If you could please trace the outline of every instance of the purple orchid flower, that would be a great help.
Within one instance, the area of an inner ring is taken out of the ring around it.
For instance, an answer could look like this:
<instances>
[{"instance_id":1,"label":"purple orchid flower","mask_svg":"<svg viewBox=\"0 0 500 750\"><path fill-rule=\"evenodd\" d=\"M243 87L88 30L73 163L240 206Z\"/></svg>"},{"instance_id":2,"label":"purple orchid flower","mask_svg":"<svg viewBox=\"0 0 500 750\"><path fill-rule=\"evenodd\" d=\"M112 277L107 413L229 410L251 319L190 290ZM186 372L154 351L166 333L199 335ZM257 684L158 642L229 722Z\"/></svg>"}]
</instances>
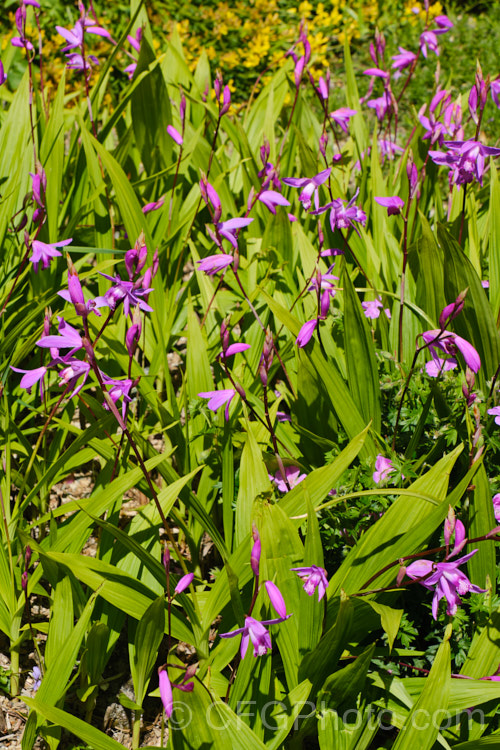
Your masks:
<instances>
[{"instance_id":1,"label":"purple orchid flower","mask_svg":"<svg viewBox=\"0 0 500 750\"><path fill-rule=\"evenodd\" d=\"M293 489L298 484L305 479L307 475L304 473L300 474L300 468L296 466L284 466L286 479L290 488ZM270 480L274 483L279 491L284 493L288 491L288 487L279 469L274 475L269 475Z\"/></svg>"},{"instance_id":2,"label":"purple orchid flower","mask_svg":"<svg viewBox=\"0 0 500 750\"><path fill-rule=\"evenodd\" d=\"M439 601L444 597L447 602L447 615L455 615L461 601L460 597L469 592L478 593L486 593L486 591L471 583L467 576L457 568L468 560L478 551L477 549L452 562L435 563L429 560L421 559L410 564L406 569L406 574L413 580L423 579L418 582L430 590L436 587L432 603L432 615L436 621Z\"/></svg>"},{"instance_id":3,"label":"purple orchid flower","mask_svg":"<svg viewBox=\"0 0 500 750\"><path fill-rule=\"evenodd\" d=\"M89 374L91 367L89 363L67 355L67 356L59 361L67 366L59 373L61 385L65 384L69 388L76 386L69 397L70 399L77 395L84 386ZM79 385L76 384L81 377L83 377L83 379Z\"/></svg>"},{"instance_id":4,"label":"purple orchid flower","mask_svg":"<svg viewBox=\"0 0 500 750\"><path fill-rule=\"evenodd\" d=\"M411 66L417 57L415 53L411 52L400 46L398 46L399 54L392 56L393 61L392 68L394 69L401 70L407 67Z\"/></svg>"},{"instance_id":5,"label":"purple orchid flower","mask_svg":"<svg viewBox=\"0 0 500 750\"><path fill-rule=\"evenodd\" d=\"M494 422L498 425L500 425L500 406L499 406L488 409L487 413L495 417Z\"/></svg>"},{"instance_id":6,"label":"purple orchid flower","mask_svg":"<svg viewBox=\"0 0 500 750\"><path fill-rule=\"evenodd\" d=\"M446 15L439 15L434 18L434 22L438 28L433 30L435 34L443 34L453 27L453 23L451 21Z\"/></svg>"},{"instance_id":7,"label":"purple orchid flower","mask_svg":"<svg viewBox=\"0 0 500 750\"><path fill-rule=\"evenodd\" d=\"M5 73L3 64L1 60L0 61L0 86L2 86L7 80L7 76Z\"/></svg>"},{"instance_id":8,"label":"purple orchid flower","mask_svg":"<svg viewBox=\"0 0 500 750\"><path fill-rule=\"evenodd\" d=\"M383 304L380 297L375 298L377 299L361 302L365 317L369 319L375 319L379 318L381 310L383 309ZM385 307L384 312L386 316L390 321L391 318L391 313L389 309Z\"/></svg>"},{"instance_id":9,"label":"purple orchid flower","mask_svg":"<svg viewBox=\"0 0 500 750\"><path fill-rule=\"evenodd\" d=\"M430 151L429 154L435 163L442 165L446 165L450 167L450 183L458 186L470 183L476 178L482 187L482 179L485 169L487 156L496 156L500 155L500 149L486 146L479 142L471 139L466 141L444 141L444 145L451 150L446 153Z\"/></svg>"},{"instance_id":10,"label":"purple orchid flower","mask_svg":"<svg viewBox=\"0 0 500 750\"><path fill-rule=\"evenodd\" d=\"M479 355L476 349L467 341L461 337L449 331L445 330L433 329L422 334L422 338L428 346L434 358L433 350L438 349L454 357L458 351L462 354L466 364L473 372L477 373L481 367L481 363Z\"/></svg>"},{"instance_id":11,"label":"purple orchid flower","mask_svg":"<svg viewBox=\"0 0 500 750\"><path fill-rule=\"evenodd\" d=\"M58 327L59 335L48 335L44 336L35 343L42 348L70 349L72 351L66 356L70 356L83 347L83 342L79 332L65 321L62 317L58 316L59 325Z\"/></svg>"},{"instance_id":12,"label":"purple orchid flower","mask_svg":"<svg viewBox=\"0 0 500 750\"><path fill-rule=\"evenodd\" d=\"M197 261L199 271L203 271L209 275L213 275L217 273L230 265L234 262L234 257L229 254L215 254Z\"/></svg>"},{"instance_id":13,"label":"purple orchid flower","mask_svg":"<svg viewBox=\"0 0 500 750\"><path fill-rule=\"evenodd\" d=\"M228 240L235 249L238 247L237 238L237 234L238 230L247 226L253 222L253 218L237 218L229 219L223 222L218 222L216 225L218 233L220 236ZM220 245L216 238L212 235L216 242ZM275 191L267 191L273 193Z\"/></svg>"},{"instance_id":14,"label":"purple orchid flower","mask_svg":"<svg viewBox=\"0 0 500 750\"><path fill-rule=\"evenodd\" d=\"M307 211L311 205L311 200L314 196L316 210L319 208L319 202L318 187L322 184L329 178L331 172L331 168L327 168L311 178L283 178L283 182L287 185L301 189L299 196L299 200Z\"/></svg>"},{"instance_id":15,"label":"purple orchid flower","mask_svg":"<svg viewBox=\"0 0 500 750\"><path fill-rule=\"evenodd\" d=\"M309 567L303 567L291 568L304 582L303 588L308 595L312 596L317 588L318 591L318 601L321 601L326 592L328 586L328 582L326 570L324 568L313 565Z\"/></svg>"},{"instance_id":16,"label":"purple orchid flower","mask_svg":"<svg viewBox=\"0 0 500 750\"><path fill-rule=\"evenodd\" d=\"M425 363L425 369L429 377L436 378L440 376L442 372L450 371L456 368L458 364L457 360L453 356L446 359L440 358L434 350L431 353L432 359Z\"/></svg>"},{"instance_id":17,"label":"purple orchid flower","mask_svg":"<svg viewBox=\"0 0 500 750\"><path fill-rule=\"evenodd\" d=\"M404 205L404 201L396 195L391 197L375 197L375 201L380 205L386 208L388 216L400 214L402 209Z\"/></svg>"},{"instance_id":18,"label":"purple orchid flower","mask_svg":"<svg viewBox=\"0 0 500 750\"><path fill-rule=\"evenodd\" d=\"M276 214L276 206L289 206L290 202L280 193L276 191L272 190L265 190L258 195L258 200L264 204L268 209L271 213ZM287 182L284 179L283 182Z\"/></svg>"},{"instance_id":19,"label":"purple orchid flower","mask_svg":"<svg viewBox=\"0 0 500 750\"><path fill-rule=\"evenodd\" d=\"M439 55L438 40L436 35L436 31L425 30L420 37L420 48L424 57L427 59L428 51L433 51L438 57Z\"/></svg>"},{"instance_id":20,"label":"purple orchid flower","mask_svg":"<svg viewBox=\"0 0 500 750\"><path fill-rule=\"evenodd\" d=\"M136 381L129 379L118 380L113 379L102 373L103 382L108 386L108 394L114 404L121 398L123 398L122 405L122 416L124 420L127 408L127 404L131 402L130 391ZM105 400L103 407L107 410L109 410L109 406Z\"/></svg>"},{"instance_id":21,"label":"purple orchid flower","mask_svg":"<svg viewBox=\"0 0 500 750\"><path fill-rule=\"evenodd\" d=\"M221 390L206 392L201 392L196 395L201 398L205 398L209 399L208 404L207 403L209 409L215 412L222 406L226 405L225 411L224 413L226 422L229 418L229 406L236 393L235 389L221 389Z\"/></svg>"},{"instance_id":22,"label":"purple orchid flower","mask_svg":"<svg viewBox=\"0 0 500 750\"><path fill-rule=\"evenodd\" d=\"M45 376L48 371L48 368L43 366L30 370L25 370L12 366L11 367L12 370L18 373L23 373L24 375L20 382L20 387L27 390L30 394L32 386L39 382L40 394L41 399L43 400L44 388L44 380Z\"/></svg>"},{"instance_id":23,"label":"purple orchid flower","mask_svg":"<svg viewBox=\"0 0 500 750\"><path fill-rule=\"evenodd\" d=\"M291 614L287 614L284 600L278 588L273 582L267 581L265 586L272 605L280 617L274 619L259 621L250 616L246 616L244 627L235 630L228 633L220 633L220 638L230 638L242 634L240 650L240 657L244 660L250 640L252 642L254 657L262 656L266 655L271 648L271 640L270 635L265 626L280 623L291 617Z\"/></svg>"},{"instance_id":24,"label":"purple orchid flower","mask_svg":"<svg viewBox=\"0 0 500 750\"><path fill-rule=\"evenodd\" d=\"M494 515L497 522L498 523L500 523L500 494L498 493L494 495L492 499L494 511Z\"/></svg>"},{"instance_id":25,"label":"purple orchid flower","mask_svg":"<svg viewBox=\"0 0 500 750\"><path fill-rule=\"evenodd\" d=\"M354 110L347 107L343 107L336 110L332 111L329 115L334 121L342 130L343 132L348 133L348 129L349 123L350 118L357 114L357 110Z\"/></svg>"},{"instance_id":26,"label":"purple orchid flower","mask_svg":"<svg viewBox=\"0 0 500 750\"><path fill-rule=\"evenodd\" d=\"M26 9L23 3L17 9L15 13L15 21L19 36L14 37L10 40L12 45L19 48L25 48L26 52L31 52L34 48L31 42L27 38L25 33L26 19Z\"/></svg>"},{"instance_id":27,"label":"purple orchid flower","mask_svg":"<svg viewBox=\"0 0 500 750\"><path fill-rule=\"evenodd\" d=\"M228 633L220 633L220 638L230 638L242 634L240 653L243 660L246 654L250 639L253 646L253 655L256 657L266 655L272 648L270 635L265 626L282 622L282 618L277 618L269 620L259 621L252 617L248 616L245 619L245 626Z\"/></svg>"},{"instance_id":28,"label":"purple orchid flower","mask_svg":"<svg viewBox=\"0 0 500 750\"><path fill-rule=\"evenodd\" d=\"M61 253L56 248L65 246L71 243L72 239L65 240L53 243L45 243L38 240L33 240L32 245L32 254L29 259L33 264L34 271L37 273L40 262L44 270L48 268L52 259L53 258L61 256Z\"/></svg>"},{"instance_id":29,"label":"purple orchid flower","mask_svg":"<svg viewBox=\"0 0 500 750\"><path fill-rule=\"evenodd\" d=\"M379 121L382 121L385 117L388 111L390 111L392 107L392 101L391 97L387 91L384 91L380 97L372 99L366 102L369 108L375 109L376 115Z\"/></svg>"},{"instance_id":30,"label":"purple orchid flower","mask_svg":"<svg viewBox=\"0 0 500 750\"><path fill-rule=\"evenodd\" d=\"M347 229L351 227L359 234L358 230L353 223L357 222L363 226L366 224L367 217L365 213L359 206L355 205L355 202L358 192L357 190L352 199L345 205L345 199L335 199L330 203L311 213L316 214L320 214L331 208L330 215L330 224L333 232L337 229Z\"/></svg>"},{"instance_id":31,"label":"purple orchid flower","mask_svg":"<svg viewBox=\"0 0 500 750\"><path fill-rule=\"evenodd\" d=\"M104 298L96 298L95 302L99 305L107 305L111 310L115 310L120 301L123 301L124 314L128 316L131 310L138 306L142 310L148 312L152 312L153 308L142 298L148 295L154 289L142 287L143 280L139 278L136 282L122 280L118 274L113 276L100 272L99 273L104 277L113 282L113 286L105 293Z\"/></svg>"}]
</instances>

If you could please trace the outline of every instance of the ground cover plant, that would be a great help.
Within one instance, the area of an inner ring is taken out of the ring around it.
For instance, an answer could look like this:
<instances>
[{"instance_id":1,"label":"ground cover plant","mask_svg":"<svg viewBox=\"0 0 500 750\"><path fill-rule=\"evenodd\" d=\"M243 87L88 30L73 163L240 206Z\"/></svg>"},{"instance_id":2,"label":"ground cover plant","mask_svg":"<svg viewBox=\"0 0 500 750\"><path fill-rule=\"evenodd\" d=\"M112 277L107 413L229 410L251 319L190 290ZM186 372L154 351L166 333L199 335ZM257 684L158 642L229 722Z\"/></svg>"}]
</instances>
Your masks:
<instances>
[{"instance_id":1,"label":"ground cover plant","mask_svg":"<svg viewBox=\"0 0 500 750\"><path fill-rule=\"evenodd\" d=\"M143 3L134 1L118 25L109 26L93 5L77 8L53 28L61 40L56 87L46 85L43 3L22 0L0 65L1 323L0 629L5 660L0 684L24 723L21 746L112 748L149 746L180 748L478 748L499 744L500 630L496 548L500 532L499 426L500 196L496 132L500 94L499 72L471 59L469 81L461 87L442 77L439 63L455 27L442 8L417 6L404 42L378 27L366 45L367 66L354 69L347 27L334 40L343 57L333 70L310 41L307 23L298 23L259 88L237 94L203 49L193 67L175 30L161 48ZM119 702L127 725L118 733L105 709ZM156 736L145 737L146 724L158 717Z\"/></svg>"}]
</instances>

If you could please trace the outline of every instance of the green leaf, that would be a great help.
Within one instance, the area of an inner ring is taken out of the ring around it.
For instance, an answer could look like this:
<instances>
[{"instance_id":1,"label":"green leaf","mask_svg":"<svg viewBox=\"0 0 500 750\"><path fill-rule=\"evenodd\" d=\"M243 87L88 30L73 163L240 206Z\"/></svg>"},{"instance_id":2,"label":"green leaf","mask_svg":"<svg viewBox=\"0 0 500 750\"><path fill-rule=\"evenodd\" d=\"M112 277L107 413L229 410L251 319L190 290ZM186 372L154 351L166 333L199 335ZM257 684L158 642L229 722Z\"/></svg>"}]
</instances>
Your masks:
<instances>
[{"instance_id":1,"label":"green leaf","mask_svg":"<svg viewBox=\"0 0 500 750\"><path fill-rule=\"evenodd\" d=\"M435 716L436 709L447 710L450 693L450 681L451 668L450 645L449 641L452 633L452 627L450 623L446 629L445 636L439 648L421 695L410 712L407 720L402 728L394 745L394 750L413 750L417 747L426 750L432 747L439 734L439 725L431 719ZM427 719L423 724L420 720L422 716Z\"/></svg>"},{"instance_id":2,"label":"green leaf","mask_svg":"<svg viewBox=\"0 0 500 750\"><path fill-rule=\"evenodd\" d=\"M347 265L344 263L342 277L344 293L344 331L345 349L349 388L355 402L359 405L361 413L366 423L372 421L375 432L380 433L381 427L380 384L374 344L369 325L349 275Z\"/></svg>"},{"instance_id":3,"label":"green leaf","mask_svg":"<svg viewBox=\"0 0 500 750\"><path fill-rule=\"evenodd\" d=\"M401 620L404 610L394 609L386 605L383 605L370 599L366 599L367 602L381 618L381 624L388 638L389 649L392 650L393 644L397 634L398 633Z\"/></svg>"},{"instance_id":4,"label":"green leaf","mask_svg":"<svg viewBox=\"0 0 500 750\"><path fill-rule=\"evenodd\" d=\"M129 651L131 656L130 663L136 701L141 706L144 699L153 668L158 655L158 651L165 629L165 598L163 594L152 602L140 620L136 628L134 643L129 645Z\"/></svg>"},{"instance_id":5,"label":"green leaf","mask_svg":"<svg viewBox=\"0 0 500 750\"><path fill-rule=\"evenodd\" d=\"M242 451L240 467L240 481L236 508L235 527L235 542L238 546L248 535L251 531L253 504L256 498L262 494L270 494L272 490L266 466L262 458L262 454L253 432L251 423L247 421L246 441Z\"/></svg>"},{"instance_id":6,"label":"green leaf","mask_svg":"<svg viewBox=\"0 0 500 750\"><path fill-rule=\"evenodd\" d=\"M366 424L334 362L330 359L325 358L321 351L318 342L308 345L306 354L310 359L315 369L325 385L329 394L334 411L351 439L355 437L362 431ZM262 295L276 317L287 327L294 337L298 336L301 326L295 317L275 301L272 297L262 290ZM371 436L367 436L361 451L362 456L375 457L377 451Z\"/></svg>"},{"instance_id":7,"label":"green leaf","mask_svg":"<svg viewBox=\"0 0 500 750\"><path fill-rule=\"evenodd\" d=\"M443 226L438 226L438 239L444 251L444 273L445 295L448 303L453 301L457 298L458 294L468 288L468 292L462 313L453 320L455 332L472 344L479 353L481 360L481 368L478 375L483 390L486 381L493 377L497 369L500 358L500 340L493 313L480 280L470 261L465 255L456 241Z\"/></svg>"},{"instance_id":8,"label":"green leaf","mask_svg":"<svg viewBox=\"0 0 500 750\"><path fill-rule=\"evenodd\" d=\"M482 464L473 480L475 488L472 494L469 512L468 537L473 538L482 537L491 531L496 525L489 481L484 466ZM496 586L496 568L495 541L491 540L468 546L468 552L478 548L476 554L469 560L467 565L469 576L472 582L482 588L491 588L492 596L495 592Z\"/></svg>"},{"instance_id":9,"label":"green leaf","mask_svg":"<svg viewBox=\"0 0 500 750\"><path fill-rule=\"evenodd\" d=\"M24 702L31 708L53 724L64 728L89 745L94 750L123 750L123 745L117 742L85 721L74 716L41 700L40 696L38 693L36 698L23 697ZM28 746L24 744L24 736L23 739L23 748Z\"/></svg>"}]
</instances>

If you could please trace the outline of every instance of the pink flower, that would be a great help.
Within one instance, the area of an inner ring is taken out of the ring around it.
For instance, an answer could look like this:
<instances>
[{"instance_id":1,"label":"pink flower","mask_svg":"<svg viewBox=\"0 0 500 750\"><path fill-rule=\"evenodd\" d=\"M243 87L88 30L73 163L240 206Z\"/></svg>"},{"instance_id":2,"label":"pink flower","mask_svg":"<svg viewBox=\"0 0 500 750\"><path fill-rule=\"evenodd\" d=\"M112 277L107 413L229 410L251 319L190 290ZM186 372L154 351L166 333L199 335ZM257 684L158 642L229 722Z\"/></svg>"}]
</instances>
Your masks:
<instances>
[{"instance_id":1,"label":"pink flower","mask_svg":"<svg viewBox=\"0 0 500 750\"><path fill-rule=\"evenodd\" d=\"M494 509L494 513L496 521L500 524L500 493L498 493L493 496L492 500Z\"/></svg>"},{"instance_id":2,"label":"pink flower","mask_svg":"<svg viewBox=\"0 0 500 750\"><path fill-rule=\"evenodd\" d=\"M447 330L432 329L423 333L422 337L428 346L434 359L435 357L435 350L438 349L454 357L459 351L462 355L466 364L473 372L477 373L481 367L481 363L479 355L475 348L467 341L461 337Z\"/></svg>"},{"instance_id":3,"label":"pink flower","mask_svg":"<svg viewBox=\"0 0 500 750\"><path fill-rule=\"evenodd\" d=\"M392 197L375 197L375 201L380 205L388 209L387 210L388 216L400 214L402 209L404 205L404 201L396 195Z\"/></svg>"},{"instance_id":4,"label":"pink flower","mask_svg":"<svg viewBox=\"0 0 500 750\"><path fill-rule=\"evenodd\" d=\"M227 422L229 418L229 404L237 392L233 389L222 389L222 390L206 392L201 392L197 394L200 397L209 399L208 404L209 409L215 412L226 403L226 408L224 414Z\"/></svg>"},{"instance_id":5,"label":"pink flower","mask_svg":"<svg viewBox=\"0 0 500 750\"><path fill-rule=\"evenodd\" d=\"M429 560L421 559L410 564L406 569L406 574L413 580L424 579L419 581L424 586L429 589L435 589L432 605L433 618L437 619L438 604L441 598L446 598L447 604L447 615L455 615L461 601L460 596L470 592L477 593L485 593L486 591L471 583L467 576L457 568L470 559L478 550L476 549L455 561L451 562L434 563Z\"/></svg>"},{"instance_id":6,"label":"pink flower","mask_svg":"<svg viewBox=\"0 0 500 750\"><path fill-rule=\"evenodd\" d=\"M290 204L288 200L280 193L276 191L272 190L264 190L258 197L259 201L260 201L269 209L271 213L276 214L276 206L289 206Z\"/></svg>"},{"instance_id":7,"label":"pink flower","mask_svg":"<svg viewBox=\"0 0 500 750\"><path fill-rule=\"evenodd\" d=\"M296 572L299 577L304 581L304 589L309 596L313 595L316 589L318 590L318 602L322 599L325 594L328 584L326 571L324 568L313 565L309 567L302 567L292 568L291 570Z\"/></svg>"},{"instance_id":8,"label":"pink flower","mask_svg":"<svg viewBox=\"0 0 500 750\"><path fill-rule=\"evenodd\" d=\"M307 474L300 474L300 468L295 466L285 466L285 472L286 478L291 489L306 478ZM275 476L269 475L272 482L276 484L277 488L280 492L288 492L288 488L279 470L273 475Z\"/></svg>"},{"instance_id":9,"label":"pink flower","mask_svg":"<svg viewBox=\"0 0 500 750\"><path fill-rule=\"evenodd\" d=\"M373 474L373 481L377 484L383 481L396 471L395 470L392 460L388 458L384 458L382 454L378 454L376 459L375 466L375 471Z\"/></svg>"},{"instance_id":10,"label":"pink flower","mask_svg":"<svg viewBox=\"0 0 500 750\"><path fill-rule=\"evenodd\" d=\"M33 264L34 272L38 273L38 267L41 261L43 269L47 269L49 266L52 258L61 256L61 253L56 248L65 246L71 243L72 239L65 240L53 243L45 243L38 240L33 240L32 245L32 254L29 259Z\"/></svg>"},{"instance_id":11,"label":"pink flower","mask_svg":"<svg viewBox=\"0 0 500 750\"><path fill-rule=\"evenodd\" d=\"M487 413L494 416L496 420L494 420L497 425L500 425L500 406L498 406L490 409L489 408Z\"/></svg>"},{"instance_id":12,"label":"pink flower","mask_svg":"<svg viewBox=\"0 0 500 750\"><path fill-rule=\"evenodd\" d=\"M314 196L316 210L319 208L318 188L322 184L329 178L331 172L331 168L327 168L311 178L283 178L283 182L287 185L301 189L299 196L299 200L307 211L311 205L311 200Z\"/></svg>"}]
</instances>

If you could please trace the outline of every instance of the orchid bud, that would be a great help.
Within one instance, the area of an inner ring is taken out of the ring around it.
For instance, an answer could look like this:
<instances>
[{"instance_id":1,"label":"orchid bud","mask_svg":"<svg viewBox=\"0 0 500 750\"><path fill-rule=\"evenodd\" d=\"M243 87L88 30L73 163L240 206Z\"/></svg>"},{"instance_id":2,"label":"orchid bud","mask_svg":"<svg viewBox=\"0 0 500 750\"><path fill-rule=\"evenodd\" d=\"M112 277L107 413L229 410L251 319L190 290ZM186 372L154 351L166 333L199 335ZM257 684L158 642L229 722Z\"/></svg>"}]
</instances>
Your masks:
<instances>
[{"instance_id":1,"label":"orchid bud","mask_svg":"<svg viewBox=\"0 0 500 750\"><path fill-rule=\"evenodd\" d=\"M321 76L319 79L318 88L318 92L321 98L325 101L327 101L329 97L329 93L327 84L324 78Z\"/></svg>"},{"instance_id":2,"label":"orchid bud","mask_svg":"<svg viewBox=\"0 0 500 750\"><path fill-rule=\"evenodd\" d=\"M270 147L269 142L265 137L264 142L264 143L260 148L260 155L263 165L266 165L270 154Z\"/></svg>"},{"instance_id":3,"label":"orchid bud","mask_svg":"<svg viewBox=\"0 0 500 750\"><path fill-rule=\"evenodd\" d=\"M296 88L299 88L305 64L305 57L301 57L296 63L294 75L295 83Z\"/></svg>"},{"instance_id":4,"label":"orchid bud","mask_svg":"<svg viewBox=\"0 0 500 750\"><path fill-rule=\"evenodd\" d=\"M67 254L68 274L68 289L70 297L75 309L76 314L84 318L88 317L88 310L86 306L82 288L76 269L70 258L69 254Z\"/></svg>"},{"instance_id":5,"label":"orchid bud","mask_svg":"<svg viewBox=\"0 0 500 750\"><path fill-rule=\"evenodd\" d=\"M247 208L249 212L251 210L255 195L255 190L254 186L252 186L249 192L249 193L247 201Z\"/></svg>"},{"instance_id":6,"label":"orchid bud","mask_svg":"<svg viewBox=\"0 0 500 750\"><path fill-rule=\"evenodd\" d=\"M216 74L216 77L214 81L214 88L217 102L219 102L221 94L223 82L222 75L219 69Z\"/></svg>"},{"instance_id":7,"label":"orchid bud","mask_svg":"<svg viewBox=\"0 0 500 750\"><path fill-rule=\"evenodd\" d=\"M237 383L235 383L235 389L240 396L243 400L246 400L246 395L245 391L241 385Z\"/></svg>"},{"instance_id":8,"label":"orchid bud","mask_svg":"<svg viewBox=\"0 0 500 750\"><path fill-rule=\"evenodd\" d=\"M326 290L321 294L320 303L320 318L323 320L327 318L328 313L330 306L330 290Z\"/></svg>"},{"instance_id":9,"label":"orchid bud","mask_svg":"<svg viewBox=\"0 0 500 750\"><path fill-rule=\"evenodd\" d=\"M473 121L477 125L479 121L477 113L478 93L476 85L474 84L471 89L468 99L468 103L469 111Z\"/></svg>"},{"instance_id":10,"label":"orchid bud","mask_svg":"<svg viewBox=\"0 0 500 750\"><path fill-rule=\"evenodd\" d=\"M188 573L183 576L178 582L176 586L174 591L174 595L182 593L188 586L190 586L194 578L194 573Z\"/></svg>"},{"instance_id":11,"label":"orchid bud","mask_svg":"<svg viewBox=\"0 0 500 750\"><path fill-rule=\"evenodd\" d=\"M125 339L127 351L130 357L133 357L142 332L142 323L139 310L139 305L134 309L133 318L133 324L128 328Z\"/></svg>"},{"instance_id":12,"label":"orchid bud","mask_svg":"<svg viewBox=\"0 0 500 750\"><path fill-rule=\"evenodd\" d=\"M44 321L43 328L43 337L49 336L50 332L50 323L52 315L52 312L50 307L45 309Z\"/></svg>"},{"instance_id":13,"label":"orchid bud","mask_svg":"<svg viewBox=\"0 0 500 750\"><path fill-rule=\"evenodd\" d=\"M464 301L467 290L465 292L461 293L454 302L446 306L442 311L439 318L439 323L442 330L446 328L447 323L452 320L458 315L462 312L464 305Z\"/></svg>"},{"instance_id":14,"label":"orchid bud","mask_svg":"<svg viewBox=\"0 0 500 750\"><path fill-rule=\"evenodd\" d=\"M456 519L454 510L450 505L449 507L448 515L445 520L444 525L444 539L446 546L449 546L450 542L455 530Z\"/></svg>"},{"instance_id":15,"label":"orchid bud","mask_svg":"<svg viewBox=\"0 0 500 750\"><path fill-rule=\"evenodd\" d=\"M223 354L225 354L229 345L229 332L227 324L225 320L221 324L220 334Z\"/></svg>"},{"instance_id":16,"label":"orchid bud","mask_svg":"<svg viewBox=\"0 0 500 750\"><path fill-rule=\"evenodd\" d=\"M375 34L375 41L377 54L379 58L383 58L384 56L386 43L383 34L376 29Z\"/></svg>"},{"instance_id":17,"label":"orchid bud","mask_svg":"<svg viewBox=\"0 0 500 750\"><path fill-rule=\"evenodd\" d=\"M410 186L410 198L414 197L416 193L418 185L418 170L414 162L409 158L407 164L407 175L409 180Z\"/></svg>"},{"instance_id":18,"label":"orchid bud","mask_svg":"<svg viewBox=\"0 0 500 750\"><path fill-rule=\"evenodd\" d=\"M405 577L406 573L406 566L402 565L401 565L398 571L396 582L396 585L399 586L401 585Z\"/></svg>"},{"instance_id":19,"label":"orchid bud","mask_svg":"<svg viewBox=\"0 0 500 750\"><path fill-rule=\"evenodd\" d=\"M165 715L168 720L171 716L173 711L173 702L172 687L166 670L161 667L158 671L160 696L164 707Z\"/></svg>"},{"instance_id":20,"label":"orchid bud","mask_svg":"<svg viewBox=\"0 0 500 750\"><path fill-rule=\"evenodd\" d=\"M25 563L25 567L26 569L29 567L32 555L32 551L30 546L28 544L25 549L25 560L24 558Z\"/></svg>"},{"instance_id":21,"label":"orchid bud","mask_svg":"<svg viewBox=\"0 0 500 750\"><path fill-rule=\"evenodd\" d=\"M271 581L266 581L265 586L270 600L273 607L277 613L279 617L283 618L287 618L286 605L283 597L277 586Z\"/></svg>"},{"instance_id":22,"label":"orchid bud","mask_svg":"<svg viewBox=\"0 0 500 750\"><path fill-rule=\"evenodd\" d=\"M326 147L328 143L328 134L326 131L320 136L319 143L319 148L320 152L325 159L326 157Z\"/></svg>"},{"instance_id":23,"label":"orchid bud","mask_svg":"<svg viewBox=\"0 0 500 750\"><path fill-rule=\"evenodd\" d=\"M28 572L24 571L21 576L21 586L23 591L25 592L27 591L28 581Z\"/></svg>"},{"instance_id":24,"label":"orchid bud","mask_svg":"<svg viewBox=\"0 0 500 750\"><path fill-rule=\"evenodd\" d=\"M259 568L261 553L261 543L257 528L256 528L255 524L252 524L252 535L254 542L253 547L252 545L250 564L255 577L259 577Z\"/></svg>"},{"instance_id":25,"label":"orchid bud","mask_svg":"<svg viewBox=\"0 0 500 750\"><path fill-rule=\"evenodd\" d=\"M231 103L231 94L230 89L228 85L225 85L223 93L223 103L219 113L220 118L229 111Z\"/></svg>"},{"instance_id":26,"label":"orchid bud","mask_svg":"<svg viewBox=\"0 0 500 750\"><path fill-rule=\"evenodd\" d=\"M181 97L179 109L179 112L182 125L184 126L186 107L186 98L183 92L182 87L181 89Z\"/></svg>"},{"instance_id":27,"label":"orchid bud","mask_svg":"<svg viewBox=\"0 0 500 750\"><path fill-rule=\"evenodd\" d=\"M266 362L270 366L272 362L273 358L274 350L274 340L271 331L267 328L263 349L263 355Z\"/></svg>"},{"instance_id":28,"label":"orchid bud","mask_svg":"<svg viewBox=\"0 0 500 750\"><path fill-rule=\"evenodd\" d=\"M374 42L370 42L369 49L369 53L371 58L375 65L379 64L378 63L378 60L375 47L373 43Z\"/></svg>"},{"instance_id":29,"label":"orchid bud","mask_svg":"<svg viewBox=\"0 0 500 750\"><path fill-rule=\"evenodd\" d=\"M450 556L453 556L461 552L467 542L466 531L464 525L461 521L457 519L455 524L454 533L454 546Z\"/></svg>"},{"instance_id":30,"label":"orchid bud","mask_svg":"<svg viewBox=\"0 0 500 750\"><path fill-rule=\"evenodd\" d=\"M169 570L171 557L169 549L166 545L164 548L163 557L163 565L168 575Z\"/></svg>"}]
</instances>

